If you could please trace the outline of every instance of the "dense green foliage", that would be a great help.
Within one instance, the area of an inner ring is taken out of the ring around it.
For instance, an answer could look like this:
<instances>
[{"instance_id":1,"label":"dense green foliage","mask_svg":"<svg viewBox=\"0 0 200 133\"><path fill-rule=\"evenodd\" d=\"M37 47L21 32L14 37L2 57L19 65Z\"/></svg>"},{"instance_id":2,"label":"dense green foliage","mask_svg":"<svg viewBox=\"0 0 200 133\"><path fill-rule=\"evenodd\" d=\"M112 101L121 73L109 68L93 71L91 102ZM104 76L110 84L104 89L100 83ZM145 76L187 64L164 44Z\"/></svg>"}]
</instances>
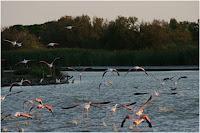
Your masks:
<instances>
[{"instance_id":1,"label":"dense green foliage","mask_svg":"<svg viewBox=\"0 0 200 133\"><path fill-rule=\"evenodd\" d=\"M2 57L7 61L4 63L2 63L2 67L7 67L8 69L10 65L12 66L19 61L24 59L22 58L27 58L35 60L36 61L31 64L39 65L38 61L43 60L45 60L50 62L56 57L64 57L56 62L57 66L58 67L62 66L63 67L79 65L89 65L94 66L103 65L107 66L114 65L198 65L198 50L197 48L189 47L183 47L180 49L181 48L176 48L169 50L161 50L157 51L153 50L144 50L134 51L126 50L120 51L122 50L116 51L96 50L86 49L88 50L80 49L73 49L63 48L48 50L42 49L44 50L28 50L8 51L2 52Z\"/></svg>"},{"instance_id":2,"label":"dense green foliage","mask_svg":"<svg viewBox=\"0 0 200 133\"><path fill-rule=\"evenodd\" d=\"M22 41L25 46L22 48L38 48L45 47L48 43L52 42L56 42L60 44L59 48L60 47L72 48L99 49L117 50L126 49L136 50L149 48L154 49L165 49L175 44L180 46L184 45L198 45L199 37L199 22L186 22L188 21L178 22L175 18L171 19L169 23L164 21L155 20L151 23L143 22L139 23L138 18L134 17L128 17L118 16L116 20L108 22L102 18L95 17L92 19L86 15L82 15L74 18L70 16L63 17L56 21L53 21L38 25L32 25L26 26L20 25L16 25L6 28L1 32L2 34L2 50L12 49L11 45L3 40L4 39L15 40ZM65 27L70 25L74 27L70 30Z\"/></svg>"},{"instance_id":3,"label":"dense green foliage","mask_svg":"<svg viewBox=\"0 0 200 133\"><path fill-rule=\"evenodd\" d=\"M2 50L2 58L6 60L5 66L8 67L8 64L13 66L16 62L25 59L46 60L50 61L59 56L65 58L58 64L63 66L80 65L131 65L135 64L140 65L198 65L199 35L199 22L190 22L186 21L180 22L173 18L169 22L163 21L155 20L150 23L144 22L139 23L138 18L134 17L128 17L118 16L116 20L110 21L100 18L94 17L92 20L88 15L76 16L78 17L65 16L56 21L53 21L38 25L16 25L5 28L1 31L2 36L1 40L2 44L1 46ZM23 43L22 48L15 48L3 39L16 40ZM55 49L47 49L47 43L54 42L61 44ZM70 30L65 27L70 26L75 26Z\"/></svg>"}]
</instances>

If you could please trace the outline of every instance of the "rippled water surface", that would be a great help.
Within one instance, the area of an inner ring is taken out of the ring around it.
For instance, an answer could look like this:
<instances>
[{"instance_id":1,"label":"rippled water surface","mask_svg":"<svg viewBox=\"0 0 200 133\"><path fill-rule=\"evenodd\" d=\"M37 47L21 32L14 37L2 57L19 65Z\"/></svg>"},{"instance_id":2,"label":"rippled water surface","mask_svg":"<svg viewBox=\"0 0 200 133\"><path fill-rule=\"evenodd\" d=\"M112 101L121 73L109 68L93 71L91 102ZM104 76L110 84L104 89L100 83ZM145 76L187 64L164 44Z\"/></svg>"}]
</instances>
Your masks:
<instances>
[{"instance_id":1,"label":"rippled water surface","mask_svg":"<svg viewBox=\"0 0 200 133\"><path fill-rule=\"evenodd\" d=\"M18 127L22 128L26 131L59 131L114 131L167 131L198 131L199 127L199 82L198 71L159 71L155 72L148 72L152 76L147 76L142 72L131 72L126 77L124 72L120 72L120 76L107 73L104 79L112 81L112 86L102 86L99 93L98 86L101 81L103 72L84 72L81 83L78 78L79 74L74 72L67 72L76 77L74 84L44 85L46 86L30 86L14 87L12 91L15 92L22 90L23 92L6 98L1 104L1 111L5 114L12 114L18 111L23 112L28 110L28 108L23 109L23 101L39 97L44 98L44 103L53 104L55 116L54 116L46 110L33 110L34 119L16 118L8 118L1 122L2 128L6 128L10 131L17 131ZM136 108L146 101L154 91L160 91L160 96L153 96L152 102L145 109L144 113L149 115L153 125L153 128L149 128L146 122L137 127L133 127L131 121L126 122L123 128L120 127L121 122L126 115L131 113L124 109L120 109L114 114L110 113L110 108L116 104L132 102L137 102L132 108ZM160 79L177 75L174 80L181 76L187 76L188 78L179 80L175 91L170 90L170 86L173 86L173 82L168 81L161 87L160 82L151 77L153 76ZM83 109L84 101L112 101L112 103L106 105L102 105L100 108L96 107L91 107L88 114ZM81 104L78 107L66 110L60 108L74 105L76 104ZM2 95L8 94L9 87L3 87L1 91ZM135 92L148 92L151 94L141 95L134 95ZM177 92L176 95L161 94L164 93L169 93L172 92Z\"/></svg>"}]
</instances>

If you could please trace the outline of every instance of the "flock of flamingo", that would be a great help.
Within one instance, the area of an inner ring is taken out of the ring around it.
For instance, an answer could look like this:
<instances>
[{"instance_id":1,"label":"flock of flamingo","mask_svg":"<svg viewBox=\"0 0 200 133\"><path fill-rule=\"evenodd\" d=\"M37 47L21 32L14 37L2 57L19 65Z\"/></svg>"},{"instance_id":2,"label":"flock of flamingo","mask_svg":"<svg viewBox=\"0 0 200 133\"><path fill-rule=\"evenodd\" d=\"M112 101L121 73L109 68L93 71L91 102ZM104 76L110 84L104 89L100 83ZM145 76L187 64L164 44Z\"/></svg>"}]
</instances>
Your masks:
<instances>
[{"instance_id":1,"label":"flock of flamingo","mask_svg":"<svg viewBox=\"0 0 200 133\"><path fill-rule=\"evenodd\" d=\"M123 109L127 111L128 112L126 116L121 120L121 124L120 127L123 128L127 120L132 121L133 126L138 126L142 124L142 123L146 123L147 124L149 128L153 128L153 123L152 125L151 119L149 115L144 113L146 108L151 102L154 98L155 97L160 95L160 94L157 90L153 93L146 92L140 93L134 93L134 95L144 95L149 94L149 97L143 104L136 108L135 107L136 102L128 103L117 103L108 110L112 113L116 113L118 109ZM37 97L33 99L28 99L25 101L23 101L23 106L24 108L28 107L28 112L22 112L18 111L14 112L11 114L7 114L3 112L1 112L1 122L7 120L9 120L10 117L18 119L34 119L34 115L33 110L46 110L52 114L52 117L55 117L54 110L53 106L54 107L55 105L48 104L43 102L43 98L39 97ZM151 74L150 74L142 67L138 66L134 66L129 69L125 74L126 75L121 75L119 71L117 69L111 68L106 69L102 74L101 82L100 82L98 87L99 91L101 90L101 86L110 86L112 85L112 81L108 80L103 80L105 76L106 78L107 73L113 73L114 76L115 72L117 76L126 76L129 72L134 71L143 71L145 76L148 76L155 79L155 80L159 81L161 86L167 82L173 82L173 86L171 88L172 93L163 93L166 94L175 95L178 93L174 92L177 88L178 81L184 78L187 78L187 76L183 76L179 77L178 76L168 77L161 79L156 78L156 77ZM3 96L1 94L1 102L2 102L6 101L4 100L14 95L22 93L24 92L22 91L13 92L16 85L17 86L30 85L31 87L32 83L30 80L26 79L21 79L21 81L11 83L7 94ZM104 108L104 105L113 104L112 101L99 102L95 102L89 101L83 104L83 110L88 114L90 112L91 108L92 107L102 109ZM49 68L50 75L45 75L51 77L52 75L53 70L55 67L55 62L62 58L58 57L53 60L53 61L49 63L48 61L39 61L39 63L43 64L47 67ZM56 84L62 83L63 80L68 82L68 84L71 79L70 83L74 83L75 78L73 76L65 75L55 79ZM81 82L82 78L82 72L87 70L88 69L94 69L91 67L84 67L83 69L79 70L78 70L73 67L67 67L68 70L79 72L79 79ZM23 64L27 69L28 67L28 63L34 60L29 60L25 59L19 62L15 65ZM23 43L19 43L15 41L5 40L3 40L10 43L15 47L21 47ZM82 105L82 104L74 104L74 105L66 107L61 107L62 110L66 110L70 109L75 108ZM45 78L44 74L43 72L43 76L38 83L38 84L44 82ZM49 43L48 46L53 47L59 43ZM64 28L66 28L70 30L74 27L72 26L68 26ZM7 131L9 130L5 127L0 130L3 131ZM106 122L104 120L103 125L107 126ZM19 131L23 131L25 130L21 127ZM175 77L177 77L176 80L175 79L174 81ZM74 123L78 124L76 121Z\"/></svg>"}]
</instances>

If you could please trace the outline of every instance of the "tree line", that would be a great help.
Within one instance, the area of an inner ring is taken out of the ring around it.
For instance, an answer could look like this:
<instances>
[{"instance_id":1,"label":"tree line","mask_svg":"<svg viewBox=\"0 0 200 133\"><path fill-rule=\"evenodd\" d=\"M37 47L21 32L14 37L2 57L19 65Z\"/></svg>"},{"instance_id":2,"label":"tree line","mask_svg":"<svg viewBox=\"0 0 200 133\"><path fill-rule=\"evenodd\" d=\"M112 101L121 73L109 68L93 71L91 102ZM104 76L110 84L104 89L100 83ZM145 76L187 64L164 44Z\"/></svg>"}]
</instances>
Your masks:
<instances>
[{"instance_id":1,"label":"tree line","mask_svg":"<svg viewBox=\"0 0 200 133\"><path fill-rule=\"evenodd\" d=\"M2 50L8 50L17 49L3 40L5 39L12 40L12 41L16 40L23 43L23 49L31 49L46 48L48 43L55 42L61 44L57 47L64 48L72 48L95 49L118 50L127 50L125 49L134 50L153 49L157 50L162 49L167 49L184 46L195 47L199 47L199 20L196 22L181 21L177 21L175 18L171 18L169 22L162 20L154 20L151 22L139 22L138 18L134 17L130 17L118 16L115 20L109 21L103 18L95 17L91 18L87 15L84 15L75 17L69 16L65 16L55 21L51 21L43 24L25 25L16 25L8 27L2 29L1 34ZM66 26L73 26L72 29L67 29Z\"/></svg>"}]
</instances>

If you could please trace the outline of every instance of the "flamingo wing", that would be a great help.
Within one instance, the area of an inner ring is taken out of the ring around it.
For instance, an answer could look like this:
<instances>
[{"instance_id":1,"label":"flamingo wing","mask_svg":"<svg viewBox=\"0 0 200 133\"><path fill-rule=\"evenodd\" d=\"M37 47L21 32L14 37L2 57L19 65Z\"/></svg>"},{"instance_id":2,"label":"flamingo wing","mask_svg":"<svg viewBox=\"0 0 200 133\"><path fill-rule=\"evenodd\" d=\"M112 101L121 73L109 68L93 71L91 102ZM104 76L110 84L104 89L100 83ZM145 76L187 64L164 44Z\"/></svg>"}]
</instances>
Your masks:
<instances>
[{"instance_id":1,"label":"flamingo wing","mask_svg":"<svg viewBox=\"0 0 200 133\"><path fill-rule=\"evenodd\" d=\"M29 80L24 80L23 83L25 83L25 82L29 84L30 85L31 85L31 81Z\"/></svg>"},{"instance_id":2,"label":"flamingo wing","mask_svg":"<svg viewBox=\"0 0 200 133\"><path fill-rule=\"evenodd\" d=\"M139 110L144 108L151 100L152 98L152 94L147 101L141 106Z\"/></svg>"},{"instance_id":3,"label":"flamingo wing","mask_svg":"<svg viewBox=\"0 0 200 133\"><path fill-rule=\"evenodd\" d=\"M22 92L24 91L18 91L18 92L7 94L6 97L12 95L17 94Z\"/></svg>"},{"instance_id":4,"label":"flamingo wing","mask_svg":"<svg viewBox=\"0 0 200 133\"><path fill-rule=\"evenodd\" d=\"M108 71L107 69L103 74L102 76L102 80L103 78Z\"/></svg>"},{"instance_id":5,"label":"flamingo wing","mask_svg":"<svg viewBox=\"0 0 200 133\"><path fill-rule=\"evenodd\" d=\"M51 65L47 62L45 61L40 61L40 63L43 63L47 65L47 66Z\"/></svg>"},{"instance_id":6,"label":"flamingo wing","mask_svg":"<svg viewBox=\"0 0 200 133\"><path fill-rule=\"evenodd\" d=\"M179 77L177 81L183 78L187 78L187 76L183 76Z\"/></svg>"},{"instance_id":7,"label":"flamingo wing","mask_svg":"<svg viewBox=\"0 0 200 133\"><path fill-rule=\"evenodd\" d=\"M52 62L52 64L57 60L61 58L59 57L55 58Z\"/></svg>"},{"instance_id":8,"label":"flamingo wing","mask_svg":"<svg viewBox=\"0 0 200 133\"><path fill-rule=\"evenodd\" d=\"M10 87L9 91L10 93L13 87L14 86L18 86L20 85L16 82L15 82L13 83L12 83Z\"/></svg>"},{"instance_id":9,"label":"flamingo wing","mask_svg":"<svg viewBox=\"0 0 200 133\"><path fill-rule=\"evenodd\" d=\"M123 120L121 124L121 128L122 126L123 128L124 124L128 118L127 115Z\"/></svg>"},{"instance_id":10,"label":"flamingo wing","mask_svg":"<svg viewBox=\"0 0 200 133\"><path fill-rule=\"evenodd\" d=\"M113 71L117 73L118 76L120 76L119 72L115 69Z\"/></svg>"},{"instance_id":11,"label":"flamingo wing","mask_svg":"<svg viewBox=\"0 0 200 133\"><path fill-rule=\"evenodd\" d=\"M80 105L74 105L72 106L66 107L62 107L62 109L69 109L74 108Z\"/></svg>"},{"instance_id":12,"label":"flamingo wing","mask_svg":"<svg viewBox=\"0 0 200 133\"><path fill-rule=\"evenodd\" d=\"M147 94L149 93L134 93L134 95L142 95Z\"/></svg>"},{"instance_id":13,"label":"flamingo wing","mask_svg":"<svg viewBox=\"0 0 200 133\"><path fill-rule=\"evenodd\" d=\"M113 101L107 101L105 102L94 102L90 105L95 104L108 104L112 102Z\"/></svg>"},{"instance_id":14,"label":"flamingo wing","mask_svg":"<svg viewBox=\"0 0 200 133\"><path fill-rule=\"evenodd\" d=\"M10 43L14 43L12 41L4 39L4 41L6 41Z\"/></svg>"}]
</instances>

